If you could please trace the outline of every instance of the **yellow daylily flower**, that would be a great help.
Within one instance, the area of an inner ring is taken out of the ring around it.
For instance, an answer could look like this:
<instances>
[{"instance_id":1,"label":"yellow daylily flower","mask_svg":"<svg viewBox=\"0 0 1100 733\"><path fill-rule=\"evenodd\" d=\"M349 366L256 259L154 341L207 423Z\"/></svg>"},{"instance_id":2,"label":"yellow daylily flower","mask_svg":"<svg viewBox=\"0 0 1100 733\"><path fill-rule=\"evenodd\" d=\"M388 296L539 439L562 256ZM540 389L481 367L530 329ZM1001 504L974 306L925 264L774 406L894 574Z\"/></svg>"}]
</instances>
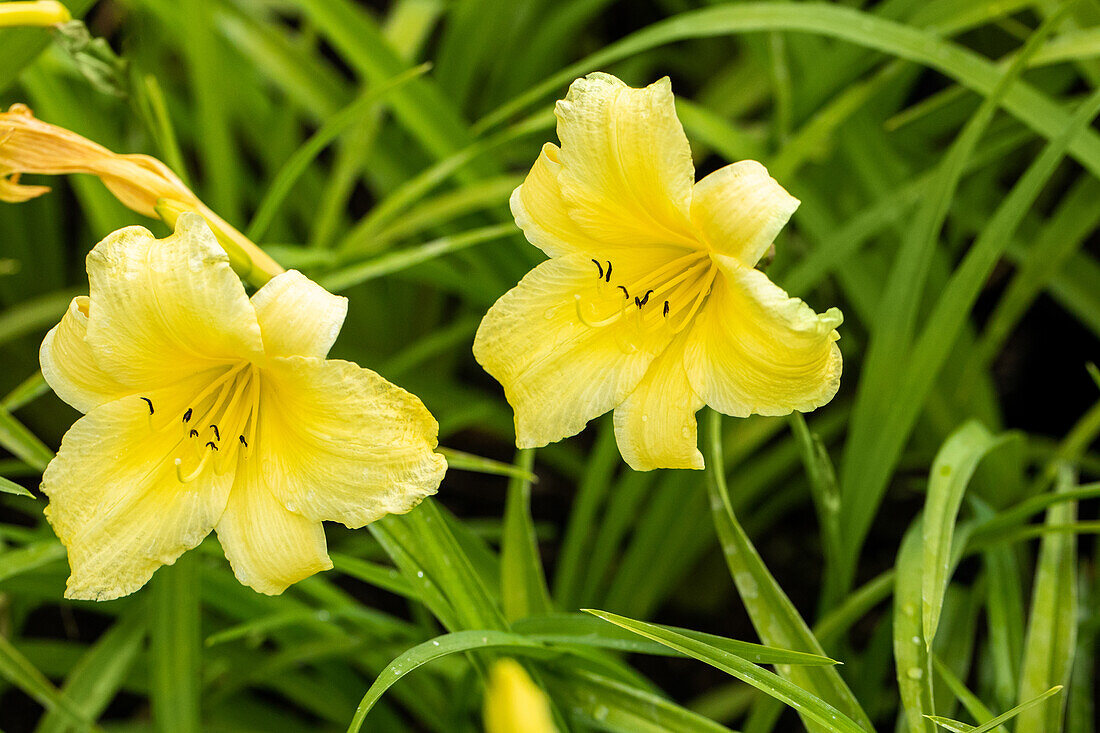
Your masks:
<instances>
[{"instance_id":1,"label":"yellow daylily flower","mask_svg":"<svg viewBox=\"0 0 1100 733\"><path fill-rule=\"evenodd\" d=\"M0 201L23 202L48 192L49 187L21 185L19 179L23 173L54 175L81 173L97 176L117 199L127 207L150 218L158 218L167 200L173 209L194 211L201 214L215 231L223 245L236 255L234 265L247 264L241 274L259 285L282 271L281 267L268 255L200 201L167 165L153 157L137 154L117 154L69 130L38 120L26 105L16 104L0 115Z\"/></svg>"},{"instance_id":2,"label":"yellow daylily flower","mask_svg":"<svg viewBox=\"0 0 1100 733\"><path fill-rule=\"evenodd\" d=\"M490 670L484 705L484 721L486 733L557 733L557 729L553 722L548 700L544 692L533 682L519 663L512 659L505 658L497 661Z\"/></svg>"},{"instance_id":3,"label":"yellow daylily flower","mask_svg":"<svg viewBox=\"0 0 1100 733\"><path fill-rule=\"evenodd\" d=\"M46 27L56 25L71 20L70 11L61 3L54 0L32 0L20 2L6 2L0 3L0 27Z\"/></svg>"},{"instance_id":4,"label":"yellow daylily flower","mask_svg":"<svg viewBox=\"0 0 1100 733\"><path fill-rule=\"evenodd\" d=\"M438 488L447 464L435 449L438 425L419 399L354 363L325 358L345 318L347 303L293 270L275 276L250 298L201 215L180 214L174 235L158 241L143 227L127 227L108 236L87 255L90 295L75 298L60 323L44 339L39 356L44 378L62 399L86 414L72 426L43 476L47 518L67 549L71 568L66 598L108 600L140 589L160 565L170 564L214 529L239 581L263 593L276 594L309 575L332 567L321 522L330 519L356 529L389 513L404 513Z\"/></svg>"},{"instance_id":5,"label":"yellow daylily flower","mask_svg":"<svg viewBox=\"0 0 1100 733\"><path fill-rule=\"evenodd\" d=\"M556 109L560 147L547 143L527 177L511 196L512 213L528 239L550 257L495 303L479 326L473 350L478 362L502 384L515 413L516 444L521 448L542 446L579 432L590 420L612 409L619 451L632 469L703 468L694 414L705 404L729 416L780 415L817 408L836 395L841 372L841 354L835 342L842 315L835 307L820 315L753 269L799 204L755 160L733 163L696 182L689 144L676 114L668 77L640 90L608 74L595 73L575 81Z\"/></svg>"}]
</instances>

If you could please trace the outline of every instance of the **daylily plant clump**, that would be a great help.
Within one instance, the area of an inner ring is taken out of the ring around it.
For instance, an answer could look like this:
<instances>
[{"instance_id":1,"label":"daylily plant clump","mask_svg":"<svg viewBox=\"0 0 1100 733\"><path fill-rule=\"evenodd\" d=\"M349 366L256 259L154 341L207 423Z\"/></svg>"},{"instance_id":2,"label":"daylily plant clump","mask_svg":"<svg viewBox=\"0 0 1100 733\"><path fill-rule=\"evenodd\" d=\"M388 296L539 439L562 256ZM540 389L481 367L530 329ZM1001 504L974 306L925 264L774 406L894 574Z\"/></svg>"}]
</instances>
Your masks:
<instances>
[{"instance_id":1,"label":"daylily plant clump","mask_svg":"<svg viewBox=\"0 0 1100 733\"><path fill-rule=\"evenodd\" d=\"M436 448L437 424L418 399L357 365L325 358L341 327L347 304L295 271L287 272L208 208L162 163L146 156L118 155L67 130L39 122L22 106L0 115L0 199L22 201L48 190L19 183L21 173L92 173L132 209L176 225L176 234L160 241L138 226L110 234L87 258L91 295L77 298L41 347L42 374L60 397L87 414L72 427L42 478L49 520L70 554L69 597L103 599L125 595L142 586L156 570L216 531L240 582L270 594L330 565L321 520L334 520L358 528L388 513L406 512L438 487L446 467ZM587 421L613 408L620 452L633 469L704 467L697 445L695 413L704 403L733 416L812 410L833 398L840 380L839 310L819 315L753 268L799 204L754 161L735 162L695 183L692 160L667 77L645 89L632 89L608 74L577 79L557 108L561 147L548 144L510 202L519 227L550 257L493 306L479 328L473 348L478 361L501 382L515 411L516 443L522 448L544 445L580 431ZM250 300L233 268L263 285Z\"/></svg>"},{"instance_id":2,"label":"daylily plant clump","mask_svg":"<svg viewBox=\"0 0 1100 733\"><path fill-rule=\"evenodd\" d=\"M755 161L733 163L696 182L689 144L676 114L668 78L635 90L609 74L595 73L574 82L556 109L561 147L547 143L525 181L511 196L512 212L528 239L550 256L493 306L477 331L474 356L503 386L514 411L518 447L539 447L579 432L588 421L612 409L619 451L632 469L703 468L694 414L705 404L729 416L778 415L812 410L830 401L840 385L841 355L836 342L843 315L834 307L820 315L800 300L791 298L755 267L799 204Z\"/></svg>"}]
</instances>

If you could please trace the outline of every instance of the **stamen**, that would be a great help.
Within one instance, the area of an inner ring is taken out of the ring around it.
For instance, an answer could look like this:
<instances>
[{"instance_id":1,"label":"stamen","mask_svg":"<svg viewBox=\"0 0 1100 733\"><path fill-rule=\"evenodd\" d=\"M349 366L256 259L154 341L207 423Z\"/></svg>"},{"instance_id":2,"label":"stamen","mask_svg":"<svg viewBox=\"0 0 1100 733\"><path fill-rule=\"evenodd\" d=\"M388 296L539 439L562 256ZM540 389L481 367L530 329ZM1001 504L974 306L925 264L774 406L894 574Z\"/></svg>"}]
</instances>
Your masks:
<instances>
[{"instance_id":1,"label":"stamen","mask_svg":"<svg viewBox=\"0 0 1100 733\"><path fill-rule=\"evenodd\" d=\"M210 448L214 451L218 451L218 446L212 441L206 442L206 446Z\"/></svg>"},{"instance_id":2,"label":"stamen","mask_svg":"<svg viewBox=\"0 0 1100 733\"><path fill-rule=\"evenodd\" d=\"M706 275L706 279L702 287L697 290L691 307L681 323L674 329L673 333L678 334L690 323L692 319L701 307L709 294L712 287L718 271L718 267L710 267Z\"/></svg>"},{"instance_id":3,"label":"stamen","mask_svg":"<svg viewBox=\"0 0 1100 733\"><path fill-rule=\"evenodd\" d=\"M184 414L182 421L185 423L189 422L192 416L193 412L192 408L188 408Z\"/></svg>"},{"instance_id":4,"label":"stamen","mask_svg":"<svg viewBox=\"0 0 1100 733\"><path fill-rule=\"evenodd\" d=\"M148 405L149 409L149 413L150 415L154 414L154 409L152 401L146 397L140 397L140 399L145 401Z\"/></svg>"},{"instance_id":5,"label":"stamen","mask_svg":"<svg viewBox=\"0 0 1100 733\"><path fill-rule=\"evenodd\" d=\"M708 257L706 253L701 251L693 251L670 261L656 270L647 273L637 281L634 282L634 287L640 291L643 287L648 287L650 283L665 285L662 281L669 273L678 271L682 273L690 271L699 264L705 264L701 261ZM674 278L672 282L678 280Z\"/></svg>"},{"instance_id":6,"label":"stamen","mask_svg":"<svg viewBox=\"0 0 1100 733\"><path fill-rule=\"evenodd\" d=\"M622 290L626 299L629 300L630 297L627 289L625 286L619 285L618 288Z\"/></svg>"},{"instance_id":7,"label":"stamen","mask_svg":"<svg viewBox=\"0 0 1100 733\"><path fill-rule=\"evenodd\" d=\"M222 413L216 417L217 424L210 425L217 439L221 441L221 432L224 428L227 437L237 434L241 444L248 451L248 439L240 439L246 432L245 425L257 407L257 370L251 366L249 373L241 375L233 386L233 395ZM237 443L229 443L227 450L223 451L214 464L214 470L217 475L223 475L238 463Z\"/></svg>"},{"instance_id":8,"label":"stamen","mask_svg":"<svg viewBox=\"0 0 1100 733\"><path fill-rule=\"evenodd\" d=\"M601 263L594 258L590 260L597 266L598 270L598 279L602 279L604 275L604 271Z\"/></svg>"},{"instance_id":9,"label":"stamen","mask_svg":"<svg viewBox=\"0 0 1100 733\"><path fill-rule=\"evenodd\" d=\"M654 291L650 288L641 299L635 297L635 302L639 309L640 308L647 304L649 297Z\"/></svg>"},{"instance_id":10,"label":"stamen","mask_svg":"<svg viewBox=\"0 0 1100 733\"><path fill-rule=\"evenodd\" d=\"M611 261L607 261L606 277L605 280L606 282L610 283L612 272L612 265Z\"/></svg>"},{"instance_id":11,"label":"stamen","mask_svg":"<svg viewBox=\"0 0 1100 733\"><path fill-rule=\"evenodd\" d=\"M670 305L668 300L664 300L663 311L663 316L666 317L669 315Z\"/></svg>"},{"instance_id":12,"label":"stamen","mask_svg":"<svg viewBox=\"0 0 1100 733\"><path fill-rule=\"evenodd\" d=\"M219 430L216 424L211 424L209 427L213 429L214 434L216 440L220 441L220 435Z\"/></svg>"},{"instance_id":13,"label":"stamen","mask_svg":"<svg viewBox=\"0 0 1100 733\"><path fill-rule=\"evenodd\" d=\"M258 426L259 397L260 393L258 381L258 369L253 365L251 369L249 385L251 401L251 407L248 420L248 441L245 442L246 450L244 458L247 460L252 456L253 447L249 444L254 444Z\"/></svg>"},{"instance_id":14,"label":"stamen","mask_svg":"<svg viewBox=\"0 0 1100 733\"><path fill-rule=\"evenodd\" d=\"M189 435L189 437L197 437L199 436L199 432L195 429L191 429Z\"/></svg>"}]
</instances>

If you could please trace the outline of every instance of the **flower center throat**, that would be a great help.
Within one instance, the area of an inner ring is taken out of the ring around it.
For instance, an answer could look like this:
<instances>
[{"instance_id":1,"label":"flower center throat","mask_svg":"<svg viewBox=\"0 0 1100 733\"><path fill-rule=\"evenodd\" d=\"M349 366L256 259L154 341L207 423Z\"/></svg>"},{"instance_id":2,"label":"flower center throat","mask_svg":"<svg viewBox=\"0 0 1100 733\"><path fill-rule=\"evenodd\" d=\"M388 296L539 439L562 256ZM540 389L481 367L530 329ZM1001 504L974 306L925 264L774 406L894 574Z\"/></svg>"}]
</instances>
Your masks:
<instances>
[{"instance_id":1,"label":"flower center throat","mask_svg":"<svg viewBox=\"0 0 1100 733\"><path fill-rule=\"evenodd\" d=\"M164 423L157 426L158 415L152 399L141 397L148 404L150 427L156 434L177 431L177 439L167 457L172 457L178 481L185 484L195 480L211 464L216 474L223 474L240 459L247 460L251 455L257 438L259 398L258 368L251 363L243 362L229 367L194 396L183 411L163 416Z\"/></svg>"}]
</instances>

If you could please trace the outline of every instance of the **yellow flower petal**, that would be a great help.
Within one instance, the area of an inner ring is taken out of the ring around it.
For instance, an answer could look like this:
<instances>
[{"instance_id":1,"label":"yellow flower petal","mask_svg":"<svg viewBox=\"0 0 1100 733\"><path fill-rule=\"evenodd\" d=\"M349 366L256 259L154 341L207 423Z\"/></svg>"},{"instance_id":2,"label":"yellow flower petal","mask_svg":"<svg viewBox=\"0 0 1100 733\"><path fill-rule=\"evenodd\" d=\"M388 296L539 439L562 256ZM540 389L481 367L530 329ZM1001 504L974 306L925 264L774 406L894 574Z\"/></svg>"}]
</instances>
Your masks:
<instances>
[{"instance_id":1,"label":"yellow flower petal","mask_svg":"<svg viewBox=\"0 0 1100 733\"><path fill-rule=\"evenodd\" d=\"M764 166L755 161L745 160L724 167L703 178L694 186L691 210L691 217L702 238L714 251L734 257L747 266L752 267L759 261L800 204L799 200L792 196L770 176Z\"/></svg>"},{"instance_id":2,"label":"yellow flower petal","mask_svg":"<svg viewBox=\"0 0 1100 733\"><path fill-rule=\"evenodd\" d=\"M668 244L695 245L688 214L695 175L688 142L675 111L670 81L667 77L643 89L633 89L609 74L595 73L573 82L565 99L557 103L558 135L561 141L559 182L564 199L568 202L570 215L592 238L604 243L631 246L646 244Z\"/></svg>"},{"instance_id":3,"label":"yellow flower petal","mask_svg":"<svg viewBox=\"0 0 1100 733\"><path fill-rule=\"evenodd\" d=\"M745 417L751 414L784 415L794 410L809 411L829 402L838 390L842 366L835 328L842 323L841 312L833 307L820 316L799 299L791 298L760 271L745 267L731 258L716 256L722 272L704 309L689 338L685 363L692 388L713 408L728 415Z\"/></svg>"},{"instance_id":4,"label":"yellow flower petal","mask_svg":"<svg viewBox=\"0 0 1100 733\"><path fill-rule=\"evenodd\" d=\"M446 460L436 452L438 425L419 399L370 371L349 362L296 356L274 358L264 370L257 447L263 452L261 462L269 488L286 508L313 520L336 520L352 528L362 527L388 513L405 513L436 491L446 469Z\"/></svg>"},{"instance_id":5,"label":"yellow flower petal","mask_svg":"<svg viewBox=\"0 0 1100 733\"><path fill-rule=\"evenodd\" d=\"M561 168L559 160L560 149L555 145L547 142L523 184L515 189L510 199L510 206L516 222L530 242L552 257L566 254L587 252L591 256L601 257L609 246L591 238L569 215L569 205L563 197L558 179Z\"/></svg>"},{"instance_id":6,"label":"yellow flower petal","mask_svg":"<svg viewBox=\"0 0 1100 733\"><path fill-rule=\"evenodd\" d=\"M42 491L51 499L45 515L67 550L72 571L65 597L108 601L139 589L161 565L173 563L183 552L198 545L219 520L233 480L232 472L216 475L211 461L188 484L181 484L174 461L180 444L175 431L161 429L160 416L172 421L206 377L202 374L176 386L153 391L145 395L160 413L151 416L147 402L135 394L94 408L67 432L57 455L43 474Z\"/></svg>"},{"instance_id":7,"label":"yellow flower petal","mask_svg":"<svg viewBox=\"0 0 1100 733\"><path fill-rule=\"evenodd\" d=\"M484 705L484 720L486 733L556 733L557 729L553 722L548 700L544 692L533 682L519 663L511 659L505 658L498 661L491 667Z\"/></svg>"},{"instance_id":8,"label":"yellow flower petal","mask_svg":"<svg viewBox=\"0 0 1100 733\"><path fill-rule=\"evenodd\" d=\"M92 307L89 316L87 341L101 367L122 383L142 390L163 385L219 364L261 358L263 351L259 325L240 280L230 268L228 258L200 216L186 213L178 221L176 233L158 241L143 227L129 227L113 233L95 247L87 258Z\"/></svg>"},{"instance_id":9,"label":"yellow flower petal","mask_svg":"<svg viewBox=\"0 0 1100 733\"><path fill-rule=\"evenodd\" d=\"M265 353L270 356L285 356L296 355L325 357L338 335L347 312L348 302L345 297L333 295L294 269L274 277L256 292L251 299L262 334Z\"/></svg>"},{"instance_id":10,"label":"yellow flower petal","mask_svg":"<svg viewBox=\"0 0 1100 733\"><path fill-rule=\"evenodd\" d=\"M40 364L45 380L60 398L81 412L86 412L97 406L132 393L132 389L127 388L98 366L90 348L85 340L88 322L89 300L88 296L78 296L72 300L60 323L48 332L40 348Z\"/></svg>"},{"instance_id":11,"label":"yellow flower petal","mask_svg":"<svg viewBox=\"0 0 1100 733\"><path fill-rule=\"evenodd\" d=\"M648 254L615 261L613 283L599 279L596 265L583 254L560 257L541 263L489 310L478 329L473 348L476 360L501 384L515 412L516 442L520 448L539 447L581 431L588 421L617 406L637 386L652 361L672 337L670 333L637 334L630 324L638 309L614 286L617 281L630 282L657 265L658 257ZM617 323L594 327L583 322L577 311L588 311L589 324L619 318Z\"/></svg>"},{"instance_id":12,"label":"yellow flower petal","mask_svg":"<svg viewBox=\"0 0 1100 733\"><path fill-rule=\"evenodd\" d=\"M275 474L265 476L260 468L261 460L246 460L239 469L225 510L215 529L219 540L238 580L259 592L271 595L280 594L293 583L333 566L328 556L324 531L321 523L289 511L277 500L267 485L267 481L285 481L287 477ZM288 493L284 487L279 493Z\"/></svg>"},{"instance_id":13,"label":"yellow flower petal","mask_svg":"<svg viewBox=\"0 0 1100 733\"><path fill-rule=\"evenodd\" d=\"M644 471L661 468L703 469L705 464L698 448L696 413L705 403L691 388L684 365L684 350L688 335L686 330L680 334L651 365L636 389L614 410L614 421L617 444L624 460L633 470Z\"/></svg>"}]
</instances>

